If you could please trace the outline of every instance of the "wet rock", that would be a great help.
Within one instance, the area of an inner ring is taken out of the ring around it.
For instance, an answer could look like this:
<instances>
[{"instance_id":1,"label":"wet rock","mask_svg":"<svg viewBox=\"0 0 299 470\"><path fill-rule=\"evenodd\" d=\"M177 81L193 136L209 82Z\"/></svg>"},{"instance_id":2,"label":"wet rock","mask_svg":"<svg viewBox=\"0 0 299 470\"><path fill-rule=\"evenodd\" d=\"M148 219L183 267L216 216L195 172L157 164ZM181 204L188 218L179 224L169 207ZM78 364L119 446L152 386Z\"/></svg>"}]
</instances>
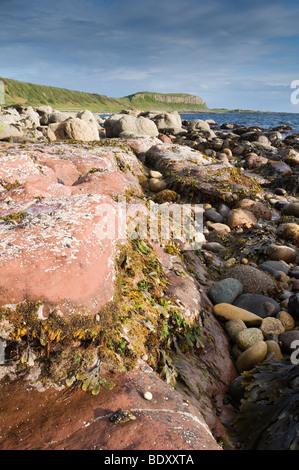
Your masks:
<instances>
[{"instance_id":1,"label":"wet rock","mask_svg":"<svg viewBox=\"0 0 299 470\"><path fill-rule=\"evenodd\" d=\"M265 359L267 352L267 344L263 341L259 341L254 343L251 347L245 350L238 358L236 362L237 369L241 373L249 370L253 368L257 364L261 362Z\"/></svg>"},{"instance_id":2,"label":"wet rock","mask_svg":"<svg viewBox=\"0 0 299 470\"><path fill-rule=\"evenodd\" d=\"M244 351L249 348L255 343L258 341L263 341L264 338L261 329L251 327L253 328L246 328L239 332L235 339L237 345L240 349Z\"/></svg>"},{"instance_id":3,"label":"wet rock","mask_svg":"<svg viewBox=\"0 0 299 470\"><path fill-rule=\"evenodd\" d=\"M285 331L284 327L280 320L276 318L270 317L266 317L268 318L264 318L260 327L265 339L267 339L273 335L279 336L279 335Z\"/></svg>"},{"instance_id":4,"label":"wet rock","mask_svg":"<svg viewBox=\"0 0 299 470\"><path fill-rule=\"evenodd\" d=\"M267 273L252 266L246 265L239 265L234 267L233 267L226 272L224 276L225 278L232 277L239 280L243 286L243 293L247 294L270 295L277 291L277 286L275 280Z\"/></svg>"},{"instance_id":5,"label":"wet rock","mask_svg":"<svg viewBox=\"0 0 299 470\"><path fill-rule=\"evenodd\" d=\"M215 315L220 317L226 320L232 320L237 319L242 320L246 324L251 326L260 325L262 321L262 318L248 311L233 305L225 303L221 303L214 306L213 310Z\"/></svg>"},{"instance_id":6,"label":"wet rock","mask_svg":"<svg viewBox=\"0 0 299 470\"><path fill-rule=\"evenodd\" d=\"M266 164L267 164L268 160L267 158L260 156L254 153L250 153L246 156L245 161L245 168L250 170L258 168Z\"/></svg>"},{"instance_id":7,"label":"wet rock","mask_svg":"<svg viewBox=\"0 0 299 470\"><path fill-rule=\"evenodd\" d=\"M233 303L238 296L242 294L243 288L242 284L236 279L232 278L227 278L215 283L209 290L208 294L214 304L227 303Z\"/></svg>"},{"instance_id":8,"label":"wet rock","mask_svg":"<svg viewBox=\"0 0 299 470\"><path fill-rule=\"evenodd\" d=\"M261 295L253 294L242 294L233 304L238 307L249 311L257 315L262 318L269 316L275 316L280 310L280 305L273 299L269 297Z\"/></svg>"}]
</instances>

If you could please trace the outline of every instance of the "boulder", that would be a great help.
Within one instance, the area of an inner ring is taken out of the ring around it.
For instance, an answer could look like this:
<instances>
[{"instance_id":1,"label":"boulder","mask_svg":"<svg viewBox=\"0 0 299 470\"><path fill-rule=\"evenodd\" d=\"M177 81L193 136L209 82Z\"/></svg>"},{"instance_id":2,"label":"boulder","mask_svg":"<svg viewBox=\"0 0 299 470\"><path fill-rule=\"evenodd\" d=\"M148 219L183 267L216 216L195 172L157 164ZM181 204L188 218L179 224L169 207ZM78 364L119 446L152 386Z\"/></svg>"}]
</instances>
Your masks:
<instances>
[{"instance_id":1,"label":"boulder","mask_svg":"<svg viewBox=\"0 0 299 470\"><path fill-rule=\"evenodd\" d=\"M119 137L123 133L130 133L137 136L144 135L156 137L160 134L155 123L151 120L141 116L139 117L131 116L129 115L115 114L105 121L104 126L106 130L106 137Z\"/></svg>"},{"instance_id":2,"label":"boulder","mask_svg":"<svg viewBox=\"0 0 299 470\"><path fill-rule=\"evenodd\" d=\"M15 138L19 138L23 136L23 130L20 124L15 124L13 123L9 124L3 121L0 116L0 140Z\"/></svg>"},{"instance_id":3,"label":"boulder","mask_svg":"<svg viewBox=\"0 0 299 470\"><path fill-rule=\"evenodd\" d=\"M179 131L183 131L182 126L182 121L180 116L178 112L174 111L176 112L170 113L168 112L159 114L157 115L152 119L155 123L159 131L161 131L161 132L166 129L173 129L179 132Z\"/></svg>"},{"instance_id":4,"label":"boulder","mask_svg":"<svg viewBox=\"0 0 299 470\"><path fill-rule=\"evenodd\" d=\"M61 140L69 140L88 141L92 141L99 140L99 135L97 123L90 121L87 122L81 119L77 118L67 120L60 123L52 124L49 125L47 134L50 141Z\"/></svg>"},{"instance_id":5,"label":"boulder","mask_svg":"<svg viewBox=\"0 0 299 470\"><path fill-rule=\"evenodd\" d=\"M197 131L202 132L211 138L215 138L216 136L216 134L211 130L210 125L205 121L200 119L196 119L189 122L188 131Z\"/></svg>"}]
</instances>

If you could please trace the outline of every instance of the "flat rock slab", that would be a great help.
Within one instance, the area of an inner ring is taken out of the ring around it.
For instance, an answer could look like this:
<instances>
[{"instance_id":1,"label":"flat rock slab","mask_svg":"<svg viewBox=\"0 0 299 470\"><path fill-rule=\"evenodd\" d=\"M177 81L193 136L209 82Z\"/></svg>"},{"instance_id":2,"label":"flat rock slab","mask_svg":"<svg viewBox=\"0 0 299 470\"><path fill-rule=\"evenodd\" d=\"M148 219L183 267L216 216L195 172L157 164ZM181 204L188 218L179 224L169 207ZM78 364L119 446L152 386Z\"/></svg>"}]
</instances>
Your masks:
<instances>
[{"instance_id":1,"label":"flat rock slab","mask_svg":"<svg viewBox=\"0 0 299 470\"><path fill-rule=\"evenodd\" d=\"M25 382L16 381L8 383L0 382L0 407L1 411L0 432L0 450L7 450L168 450L221 450L211 433L199 411L194 407L186 402L180 394L156 376L148 366L143 365L139 370L111 377L116 386L110 391L102 389L99 395L95 397L77 389L65 389L61 391L50 389L43 392L28 388ZM117 424L110 421L110 416L120 408L131 412L137 419ZM151 391L153 398L149 401L142 397L146 391Z\"/></svg>"},{"instance_id":2,"label":"flat rock slab","mask_svg":"<svg viewBox=\"0 0 299 470\"><path fill-rule=\"evenodd\" d=\"M115 218L107 221L107 217L117 215L117 197L124 195L127 189L131 189L138 194L142 192L138 182L138 176L141 172L140 162L129 148L59 144L48 145L36 144L24 148L20 146L0 146L2 192L0 194L0 253L1 280L0 305L17 304L23 301L42 301L51 309L55 308L64 315L75 313L87 313L93 315L114 296L114 269L117 244L126 240L118 240L117 225L114 226L116 233L106 237L102 236L104 229L112 229ZM103 207L107 208L108 216L102 211Z\"/></svg>"}]
</instances>

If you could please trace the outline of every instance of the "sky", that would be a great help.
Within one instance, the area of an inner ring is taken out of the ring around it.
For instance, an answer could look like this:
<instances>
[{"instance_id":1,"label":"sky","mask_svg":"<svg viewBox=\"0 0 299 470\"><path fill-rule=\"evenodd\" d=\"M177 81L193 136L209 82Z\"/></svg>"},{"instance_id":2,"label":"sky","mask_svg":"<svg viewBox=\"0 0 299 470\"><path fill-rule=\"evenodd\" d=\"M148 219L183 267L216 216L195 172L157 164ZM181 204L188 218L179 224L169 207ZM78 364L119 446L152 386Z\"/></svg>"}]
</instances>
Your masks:
<instances>
[{"instance_id":1,"label":"sky","mask_svg":"<svg viewBox=\"0 0 299 470\"><path fill-rule=\"evenodd\" d=\"M148 91L164 93L187 93L202 97L209 108L243 109L299 113L299 103L291 102L292 82L299 81L299 0L238 0L111 0L0 0L0 76L28 82L102 94L111 97L120 97L141 91Z\"/></svg>"}]
</instances>

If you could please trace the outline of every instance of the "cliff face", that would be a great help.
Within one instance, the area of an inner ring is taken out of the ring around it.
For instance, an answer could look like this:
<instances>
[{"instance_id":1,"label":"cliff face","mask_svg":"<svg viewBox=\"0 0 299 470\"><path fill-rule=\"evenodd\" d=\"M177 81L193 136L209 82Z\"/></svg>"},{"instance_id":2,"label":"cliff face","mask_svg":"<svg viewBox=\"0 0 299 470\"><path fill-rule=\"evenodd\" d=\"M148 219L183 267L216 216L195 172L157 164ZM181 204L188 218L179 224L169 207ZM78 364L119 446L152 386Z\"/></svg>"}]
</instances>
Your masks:
<instances>
[{"instance_id":1,"label":"cliff face","mask_svg":"<svg viewBox=\"0 0 299 470\"><path fill-rule=\"evenodd\" d=\"M132 96L132 100L137 99L146 99L150 96L153 100L165 103L177 103L192 104L201 106L204 104L202 98L196 96L185 94L161 94L151 93L153 94L145 93L137 93L133 95Z\"/></svg>"}]
</instances>

